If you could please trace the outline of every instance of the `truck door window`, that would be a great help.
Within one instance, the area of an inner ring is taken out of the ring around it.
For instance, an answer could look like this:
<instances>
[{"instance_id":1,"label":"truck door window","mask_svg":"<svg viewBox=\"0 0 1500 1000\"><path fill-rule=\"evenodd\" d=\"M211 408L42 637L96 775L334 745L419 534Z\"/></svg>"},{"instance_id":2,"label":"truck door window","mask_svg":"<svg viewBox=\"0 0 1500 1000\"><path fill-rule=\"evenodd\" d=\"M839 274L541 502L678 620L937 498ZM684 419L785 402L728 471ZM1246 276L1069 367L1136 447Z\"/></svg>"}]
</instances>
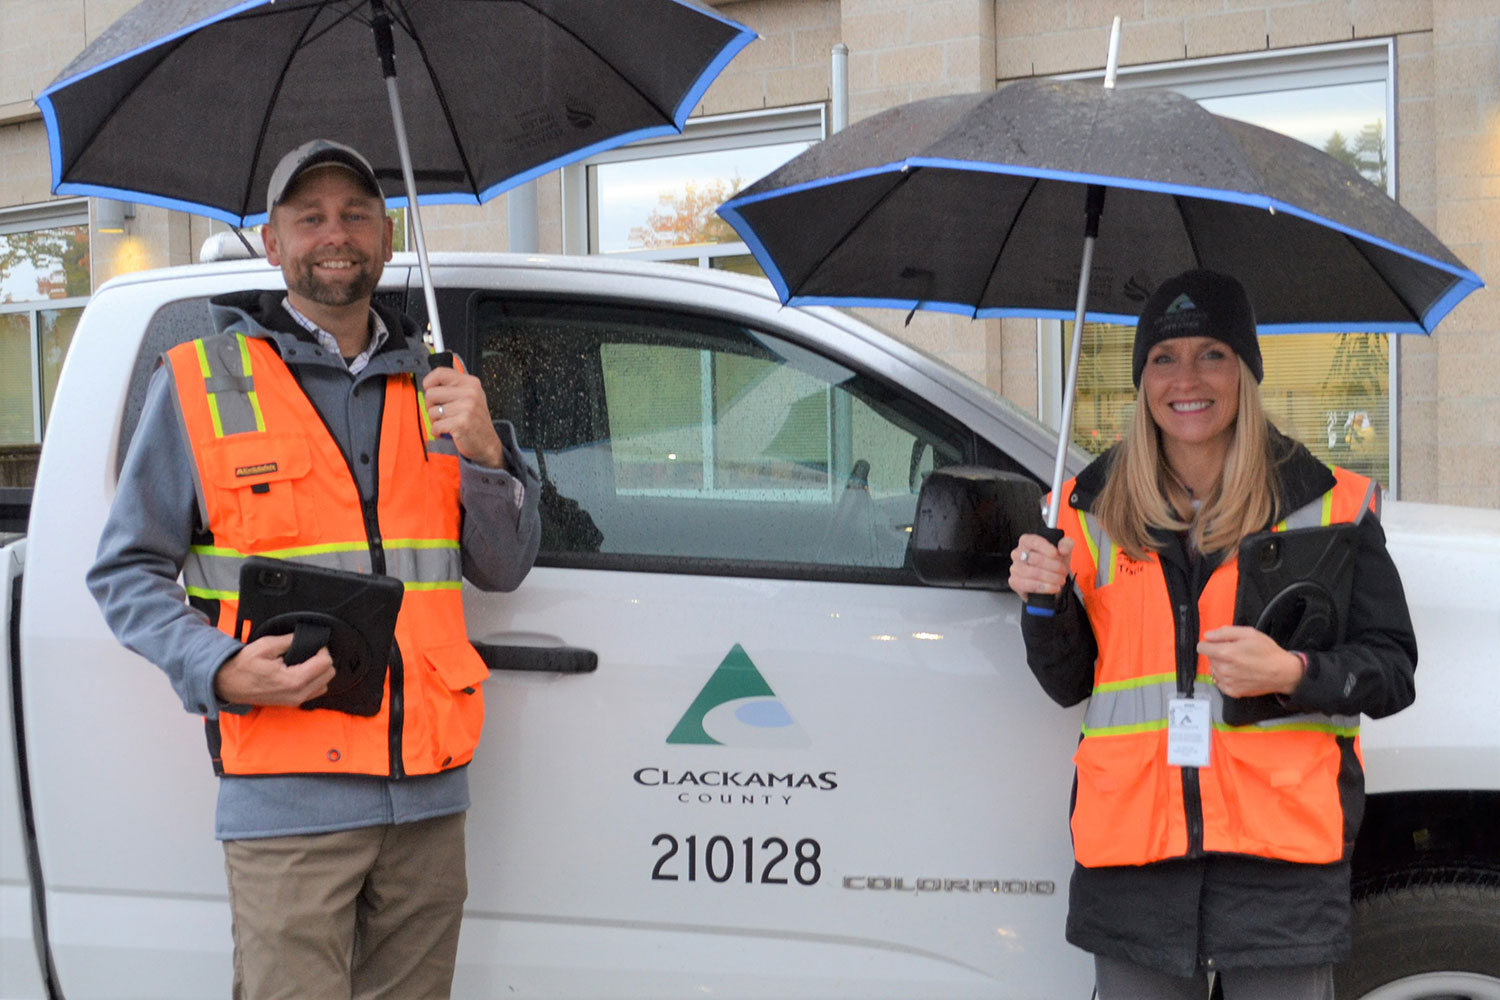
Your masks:
<instances>
[{"instance_id":1,"label":"truck door window","mask_svg":"<svg viewBox=\"0 0 1500 1000\"><path fill-rule=\"evenodd\" d=\"M729 574L911 580L906 549L921 480L932 468L967 461L970 436L894 388L777 336L712 319L582 303L522 302L494 298L474 304L476 367L486 385L493 415L513 421L526 457L544 476L542 564Z\"/></svg>"}]
</instances>

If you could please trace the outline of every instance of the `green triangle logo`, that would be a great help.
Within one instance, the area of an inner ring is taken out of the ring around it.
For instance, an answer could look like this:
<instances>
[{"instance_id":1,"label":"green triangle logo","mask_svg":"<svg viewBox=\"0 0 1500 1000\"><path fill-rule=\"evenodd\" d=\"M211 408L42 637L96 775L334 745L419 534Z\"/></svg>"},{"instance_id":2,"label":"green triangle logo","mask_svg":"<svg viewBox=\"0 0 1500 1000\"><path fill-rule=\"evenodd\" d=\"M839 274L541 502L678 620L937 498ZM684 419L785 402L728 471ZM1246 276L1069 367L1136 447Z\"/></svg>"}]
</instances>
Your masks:
<instances>
[{"instance_id":1,"label":"green triangle logo","mask_svg":"<svg viewBox=\"0 0 1500 1000\"><path fill-rule=\"evenodd\" d=\"M809 740L792 718L743 648L737 643L724 658L667 738L667 744L797 747L809 745Z\"/></svg>"}]
</instances>

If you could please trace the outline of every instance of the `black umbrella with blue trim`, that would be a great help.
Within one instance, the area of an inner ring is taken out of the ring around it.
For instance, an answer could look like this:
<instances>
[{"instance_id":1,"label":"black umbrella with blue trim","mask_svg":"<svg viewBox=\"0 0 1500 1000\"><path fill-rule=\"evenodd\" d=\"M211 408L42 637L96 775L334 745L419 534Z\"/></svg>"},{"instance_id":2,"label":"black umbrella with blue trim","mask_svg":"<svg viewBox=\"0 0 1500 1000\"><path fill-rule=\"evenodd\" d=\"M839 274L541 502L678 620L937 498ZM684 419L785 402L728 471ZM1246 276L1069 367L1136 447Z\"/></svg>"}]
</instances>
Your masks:
<instances>
[{"instance_id":1,"label":"black umbrella with blue trim","mask_svg":"<svg viewBox=\"0 0 1500 1000\"><path fill-rule=\"evenodd\" d=\"M37 99L50 137L53 191L148 203L215 217L238 227L265 221L268 177L283 154L313 137L348 143L369 158L393 205L481 202L566 164L636 139L678 131L716 76L755 34L693 0L146 0L122 15L62 71ZM433 324L437 317L418 212L410 212Z\"/></svg>"},{"instance_id":2,"label":"black umbrella with blue trim","mask_svg":"<svg viewBox=\"0 0 1500 1000\"><path fill-rule=\"evenodd\" d=\"M1419 221L1356 171L1311 146L1273 131L1212 114L1181 94L1157 89L1116 90L1109 72L1106 85L1039 79L1015 82L990 93L935 98L887 109L817 144L727 201L718 211L745 240L785 303L930 309L975 317L1022 316L1133 324L1150 291L1170 276L1199 267L1233 274L1246 287L1262 334L1301 332L1429 333L1461 299L1484 284ZM1073 337L1047 526L1055 529L1068 444L1081 338Z\"/></svg>"}]
</instances>

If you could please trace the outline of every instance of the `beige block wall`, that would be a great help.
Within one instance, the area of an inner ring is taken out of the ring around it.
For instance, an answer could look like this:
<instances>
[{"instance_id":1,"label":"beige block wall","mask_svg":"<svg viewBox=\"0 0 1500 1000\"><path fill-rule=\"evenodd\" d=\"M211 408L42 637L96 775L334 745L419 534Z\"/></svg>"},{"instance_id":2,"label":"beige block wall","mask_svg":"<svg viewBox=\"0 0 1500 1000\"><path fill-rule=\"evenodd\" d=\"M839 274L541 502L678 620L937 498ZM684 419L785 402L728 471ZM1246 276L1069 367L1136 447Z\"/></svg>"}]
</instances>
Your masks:
<instances>
[{"instance_id":1,"label":"beige block wall","mask_svg":"<svg viewBox=\"0 0 1500 1000\"><path fill-rule=\"evenodd\" d=\"M1423 400L1434 413L1436 475L1421 479L1420 496L1441 502L1500 507L1500 433L1486 421L1496 414L1500 393L1500 297L1493 285L1500 280L1500 99L1500 0L1434 0L1432 37L1434 232L1472 269L1492 283L1461 303L1431 338L1436 357L1435 402Z\"/></svg>"},{"instance_id":2,"label":"beige block wall","mask_svg":"<svg viewBox=\"0 0 1500 1000\"><path fill-rule=\"evenodd\" d=\"M1500 0L709 0L720 11L761 34L708 89L694 114L717 114L830 100L830 48L840 40L850 47L851 119L927 96L985 90L1012 78L1102 68L1112 16L1125 19L1120 59L1123 66L1387 36L1397 37L1398 198L1483 277L1500 282L1500 36ZM1500 346L1495 293L1486 289L1462 304L1432 338L1401 339L1401 494L1408 498L1500 506ZM79 49L135 0L3 0L0 4L0 208L48 199L46 139L31 99ZM1029 409L1037 405L1036 324L1026 320L974 322L946 315L920 313L905 327L903 313L865 309L861 317L940 356ZM143 207L127 237L96 237L97 280L123 269L189 261L212 226ZM506 203L503 197L481 208L449 206L423 210L431 249L494 250L507 245ZM561 187L555 173L537 185L541 250L561 251Z\"/></svg>"}]
</instances>

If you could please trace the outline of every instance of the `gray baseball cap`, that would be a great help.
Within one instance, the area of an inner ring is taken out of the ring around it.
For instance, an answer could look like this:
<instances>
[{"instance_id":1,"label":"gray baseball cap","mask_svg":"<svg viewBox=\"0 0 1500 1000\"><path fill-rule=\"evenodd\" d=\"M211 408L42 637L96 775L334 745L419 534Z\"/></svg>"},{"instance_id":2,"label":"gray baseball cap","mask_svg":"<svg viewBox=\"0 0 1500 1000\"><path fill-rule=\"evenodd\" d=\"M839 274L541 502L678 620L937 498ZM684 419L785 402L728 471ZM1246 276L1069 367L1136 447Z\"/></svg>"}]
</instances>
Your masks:
<instances>
[{"instance_id":1,"label":"gray baseball cap","mask_svg":"<svg viewBox=\"0 0 1500 1000\"><path fill-rule=\"evenodd\" d=\"M336 166L347 170L356 176L371 195L383 199L383 193L374 171L368 160L352 147L328 139L313 139L291 150L278 163L270 178L267 194L267 212L275 208L300 176L308 170L323 166Z\"/></svg>"}]
</instances>

